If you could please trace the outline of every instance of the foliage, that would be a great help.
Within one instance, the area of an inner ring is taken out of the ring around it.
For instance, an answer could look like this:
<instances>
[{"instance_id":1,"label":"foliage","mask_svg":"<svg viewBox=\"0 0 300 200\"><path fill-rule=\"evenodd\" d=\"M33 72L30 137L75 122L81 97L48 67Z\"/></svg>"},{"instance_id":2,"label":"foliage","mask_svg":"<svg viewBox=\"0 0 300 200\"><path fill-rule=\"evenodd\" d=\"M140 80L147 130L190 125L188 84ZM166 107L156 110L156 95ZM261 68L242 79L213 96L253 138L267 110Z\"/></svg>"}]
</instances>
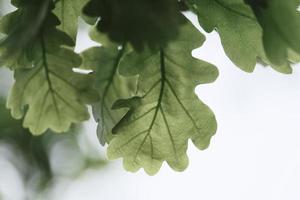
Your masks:
<instances>
[{"instance_id":1,"label":"foliage","mask_svg":"<svg viewBox=\"0 0 300 200\"><path fill-rule=\"evenodd\" d=\"M12 0L11 3L18 9L2 17L0 24L0 32L4 35L0 42L0 62L15 72L15 83L11 91L7 104L14 118L23 119L23 126L29 128L33 134L41 134L48 130L63 132L69 129L72 123L77 123L88 119L87 105L92 104L94 117L98 124L98 136L102 145L108 143L108 157L114 159L120 157L124 158L124 167L131 172L143 167L148 174L155 174L165 160L174 170L181 171L187 167L188 163L186 152L189 138L200 149L206 149L216 131L216 120L211 110L197 98L193 91L197 85L213 82L218 77L218 71L213 65L196 59L191 56L191 51L204 43L205 37L182 15L182 11L190 11L197 14L201 26L207 32L218 31L226 54L238 67L247 72L252 72L258 61L282 73L292 73L292 63L300 60L300 14L297 10L300 0L180 0L43 0ZM77 55L73 50L76 43L77 25L79 15L92 27L91 38L103 46L91 48ZM89 74L74 72L73 67L92 70Z\"/></svg>"},{"instance_id":2,"label":"foliage","mask_svg":"<svg viewBox=\"0 0 300 200\"><path fill-rule=\"evenodd\" d=\"M28 189L33 190L34 193L39 193L49 189L57 177L67 177L74 178L85 170L92 167L96 168L104 166L107 163L99 157L92 156L87 154L79 144L83 142L80 138L80 126L74 126L66 133L62 135L56 134L50 131L48 131L41 136L33 136L28 129L23 129L21 120L16 120L11 117L7 109L5 109L5 101L1 96L0 101L0 147L5 149L8 151L0 151L0 156L5 158L14 165L20 174L25 186L28 185ZM63 144L63 149L61 153L69 151L73 152L73 157L68 159L60 160L60 163L54 163L52 153L59 144ZM78 165L68 169L55 169L55 164L61 166L69 166L72 161ZM90 146L86 147L90 152L97 151L89 144Z\"/></svg>"}]
</instances>

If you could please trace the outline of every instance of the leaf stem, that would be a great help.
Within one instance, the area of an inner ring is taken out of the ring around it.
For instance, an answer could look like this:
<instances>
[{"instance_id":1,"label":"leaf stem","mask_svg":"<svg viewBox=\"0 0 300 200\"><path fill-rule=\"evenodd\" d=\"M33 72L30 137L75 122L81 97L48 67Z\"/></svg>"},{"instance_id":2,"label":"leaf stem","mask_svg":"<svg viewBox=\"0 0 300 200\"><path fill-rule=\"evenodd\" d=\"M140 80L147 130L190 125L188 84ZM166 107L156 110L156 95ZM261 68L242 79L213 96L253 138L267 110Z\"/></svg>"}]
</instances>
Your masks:
<instances>
[{"instance_id":1,"label":"leaf stem","mask_svg":"<svg viewBox=\"0 0 300 200\"><path fill-rule=\"evenodd\" d=\"M156 107L152 122L151 123L149 129L149 134L151 131L153 126L159 110L160 109L163 96L165 85L165 78L166 80L165 73L165 65L164 52L161 48L160 53L160 64L161 80L161 84L160 91L157 104Z\"/></svg>"},{"instance_id":2,"label":"leaf stem","mask_svg":"<svg viewBox=\"0 0 300 200\"><path fill-rule=\"evenodd\" d=\"M151 148L151 158L153 158L154 150L152 140L151 132L154 124L157 118L158 112L160 111L161 107L161 102L162 102L165 85L166 76L165 75L165 59L164 52L161 48L160 50L160 62L161 84L159 95L156 107L155 106L155 111L150 125L149 126L149 130L148 128L147 133L144 138L137 151L135 155L134 161L136 161L138 155L141 150L142 147L146 141L148 137L150 138Z\"/></svg>"}]
</instances>

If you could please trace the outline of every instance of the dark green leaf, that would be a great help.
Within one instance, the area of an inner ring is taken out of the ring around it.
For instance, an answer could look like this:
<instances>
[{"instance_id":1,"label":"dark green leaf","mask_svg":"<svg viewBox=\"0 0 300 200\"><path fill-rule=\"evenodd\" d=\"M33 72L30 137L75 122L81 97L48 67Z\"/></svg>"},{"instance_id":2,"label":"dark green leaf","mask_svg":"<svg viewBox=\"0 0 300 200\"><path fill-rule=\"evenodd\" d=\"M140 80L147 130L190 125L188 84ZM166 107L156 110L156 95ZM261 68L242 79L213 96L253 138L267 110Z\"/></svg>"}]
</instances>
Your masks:
<instances>
[{"instance_id":1,"label":"dark green leaf","mask_svg":"<svg viewBox=\"0 0 300 200\"><path fill-rule=\"evenodd\" d=\"M0 65L4 65L14 69L22 67L30 67L33 60L30 54L36 39L36 38L40 31L42 25L47 26L51 26L56 25L60 22L49 13L52 7L52 5L49 0L38 1L34 0L26 1L21 1L17 0L12 2L15 6L19 7L17 10L1 18L0 25L0 32L6 35L5 37L0 40Z\"/></svg>"},{"instance_id":2,"label":"dark green leaf","mask_svg":"<svg viewBox=\"0 0 300 200\"><path fill-rule=\"evenodd\" d=\"M253 13L250 7L243 2L243 0L189 0L190 4L197 14L201 25L208 33L216 29L220 36L225 51L229 58L239 67L245 71L252 72L254 69L258 58L262 59L266 63L270 63L266 57L262 41L262 30ZM276 64L276 63L271 66L277 70L284 73L291 73L292 69L287 63Z\"/></svg>"},{"instance_id":3,"label":"dark green leaf","mask_svg":"<svg viewBox=\"0 0 300 200\"><path fill-rule=\"evenodd\" d=\"M178 27L182 22L180 16L180 7L178 2L173 0L157 0L153 1L145 0L91 0L84 9L85 14L91 17L100 17L97 26L98 30L102 32L107 33L110 39L118 43L129 42L137 49L142 50L145 46L156 47L159 45L165 45L170 40L176 36Z\"/></svg>"}]
</instances>

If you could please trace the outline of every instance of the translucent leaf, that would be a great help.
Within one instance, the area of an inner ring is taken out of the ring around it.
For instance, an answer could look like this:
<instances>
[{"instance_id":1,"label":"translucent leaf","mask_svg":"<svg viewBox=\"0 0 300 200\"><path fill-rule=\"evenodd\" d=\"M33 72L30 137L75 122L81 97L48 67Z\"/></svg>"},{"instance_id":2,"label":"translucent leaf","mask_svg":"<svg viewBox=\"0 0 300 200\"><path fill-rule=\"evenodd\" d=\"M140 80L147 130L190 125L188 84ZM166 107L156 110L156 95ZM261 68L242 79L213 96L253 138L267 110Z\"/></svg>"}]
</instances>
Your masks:
<instances>
[{"instance_id":1,"label":"translucent leaf","mask_svg":"<svg viewBox=\"0 0 300 200\"><path fill-rule=\"evenodd\" d=\"M170 166L174 169L180 171L184 170L188 164L188 159L186 153L189 138L192 139L194 144L200 149L205 149L208 145L211 137L215 134L216 128L216 121L214 115L208 107L200 101L193 91L197 85L212 82L218 77L218 70L212 65L203 61L200 61L191 57L191 51L200 45L204 42L204 38L191 24L186 24L180 30L179 36L176 41L172 42L165 48L155 51L147 50L141 53L133 52L125 56L120 63L120 73L126 75L134 75L139 74L139 83L138 88L143 96L118 101L114 104L114 108L131 108L128 112L116 126L112 132L116 134L110 143L108 149L108 156L112 159L123 157L125 168L130 171L135 171L142 167L148 174L155 174L159 169L163 161L167 161Z\"/></svg>"},{"instance_id":2,"label":"translucent leaf","mask_svg":"<svg viewBox=\"0 0 300 200\"><path fill-rule=\"evenodd\" d=\"M58 0L55 5L55 7L54 12L59 19L61 23L59 27L58 28L63 31L67 33L75 42L76 39L77 32L78 26L78 18L81 14L81 11L83 7L87 2L89 0Z\"/></svg>"},{"instance_id":3,"label":"translucent leaf","mask_svg":"<svg viewBox=\"0 0 300 200\"><path fill-rule=\"evenodd\" d=\"M7 105L11 110L12 116L19 119L24 117L23 127L29 128L32 133L36 135L40 134L49 129L58 132L64 132L68 130L71 124L81 122L89 118L89 114L85 104L96 102L98 99L97 93L93 88L93 74L88 75L76 73L72 69L81 65L81 57L69 49L62 46L73 42L69 36L55 28L55 24L43 24L38 34L28 45L30 45L30 50L25 52L31 57L31 65L24 68L22 65L15 70L15 83L10 93L8 100ZM56 20L55 16L49 13L50 17Z\"/></svg>"},{"instance_id":4,"label":"translucent leaf","mask_svg":"<svg viewBox=\"0 0 300 200\"><path fill-rule=\"evenodd\" d=\"M136 94L137 79L134 77L129 78L119 75L118 70L119 62L124 56L127 50L125 46L118 50L117 46L103 47L96 47L89 49L82 53L84 60L83 64L83 68L87 69L91 69L95 71L96 75L95 83L95 87L100 97L100 101L94 104L93 105L93 109L94 117L98 123L98 127L97 131L100 142L103 145L111 140L112 135L111 134L112 129L116 124L124 115L128 109L111 110L112 106L115 101L121 98L128 98Z\"/></svg>"}]
</instances>

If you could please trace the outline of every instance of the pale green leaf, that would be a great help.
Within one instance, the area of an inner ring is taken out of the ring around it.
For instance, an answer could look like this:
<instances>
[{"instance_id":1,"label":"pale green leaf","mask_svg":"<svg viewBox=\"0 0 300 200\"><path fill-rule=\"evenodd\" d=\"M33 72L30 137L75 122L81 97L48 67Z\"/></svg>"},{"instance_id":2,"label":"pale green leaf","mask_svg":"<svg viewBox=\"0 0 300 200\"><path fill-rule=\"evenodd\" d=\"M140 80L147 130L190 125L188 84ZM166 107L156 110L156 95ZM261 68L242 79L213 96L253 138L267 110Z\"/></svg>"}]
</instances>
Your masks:
<instances>
[{"instance_id":1,"label":"pale green leaf","mask_svg":"<svg viewBox=\"0 0 300 200\"><path fill-rule=\"evenodd\" d=\"M73 67L78 67L81 63L81 58L69 49L61 48L57 40L63 33L55 29L51 29L41 33L37 39L31 53L34 58L31 68L25 69L19 69L15 71L15 83L8 99L7 105L11 110L12 116L18 119L24 117L24 127L29 128L33 134L38 135L44 132L48 129L58 132L63 132L67 131L72 123L76 123L89 119L89 114L85 103L91 103L97 100L97 96L92 87L93 80L91 75L84 75L73 72Z\"/></svg>"},{"instance_id":2,"label":"pale green leaf","mask_svg":"<svg viewBox=\"0 0 300 200\"><path fill-rule=\"evenodd\" d=\"M288 51L288 55L289 61L291 61L293 63L299 63L300 61L300 54L298 54L291 50Z\"/></svg>"},{"instance_id":3,"label":"pale green leaf","mask_svg":"<svg viewBox=\"0 0 300 200\"><path fill-rule=\"evenodd\" d=\"M202 44L205 38L189 23L181 27L177 40L170 42L166 48L156 51L145 50L141 53L133 52L125 56L120 65L120 73L126 75L134 75L139 74L139 83L138 88L142 95L125 100L119 100L114 104L114 108L131 108L128 112L116 126L112 132L116 134L110 143L108 149L108 157L112 159L123 157L124 161L124 167L130 171L135 171L143 167L147 173L154 174L158 171L163 161L167 161L170 166L175 170L182 171L188 166L188 159L186 153L189 138L200 149L204 149L209 145L210 139L215 133L216 129L216 121L214 115L210 109L198 99L194 92L195 87L199 84L209 83L215 80L218 75L217 69L211 64L192 58L191 51Z\"/></svg>"},{"instance_id":4,"label":"pale green leaf","mask_svg":"<svg viewBox=\"0 0 300 200\"><path fill-rule=\"evenodd\" d=\"M89 0L57 0L55 7L54 12L59 19L61 23L58 27L61 30L65 32L70 36L71 36L74 41L76 40L77 31L78 27L78 17L81 16L81 11L84 6L88 1Z\"/></svg>"},{"instance_id":5,"label":"pale green leaf","mask_svg":"<svg viewBox=\"0 0 300 200\"><path fill-rule=\"evenodd\" d=\"M112 106L115 101L121 98L128 98L134 95L136 91L137 79L133 77L129 78L119 75L118 70L118 66L120 61L123 57L126 52L126 48L125 46L121 49L118 50L117 46L111 47L106 47L95 47L87 50L82 53L83 57L83 68L87 69L91 69L95 71L96 78L95 81L95 87L100 97L100 101L94 104L93 105L93 111L94 117L98 123L97 133L101 144L103 145L111 140L111 130L116 124L124 115L128 109L111 110Z\"/></svg>"}]
</instances>

